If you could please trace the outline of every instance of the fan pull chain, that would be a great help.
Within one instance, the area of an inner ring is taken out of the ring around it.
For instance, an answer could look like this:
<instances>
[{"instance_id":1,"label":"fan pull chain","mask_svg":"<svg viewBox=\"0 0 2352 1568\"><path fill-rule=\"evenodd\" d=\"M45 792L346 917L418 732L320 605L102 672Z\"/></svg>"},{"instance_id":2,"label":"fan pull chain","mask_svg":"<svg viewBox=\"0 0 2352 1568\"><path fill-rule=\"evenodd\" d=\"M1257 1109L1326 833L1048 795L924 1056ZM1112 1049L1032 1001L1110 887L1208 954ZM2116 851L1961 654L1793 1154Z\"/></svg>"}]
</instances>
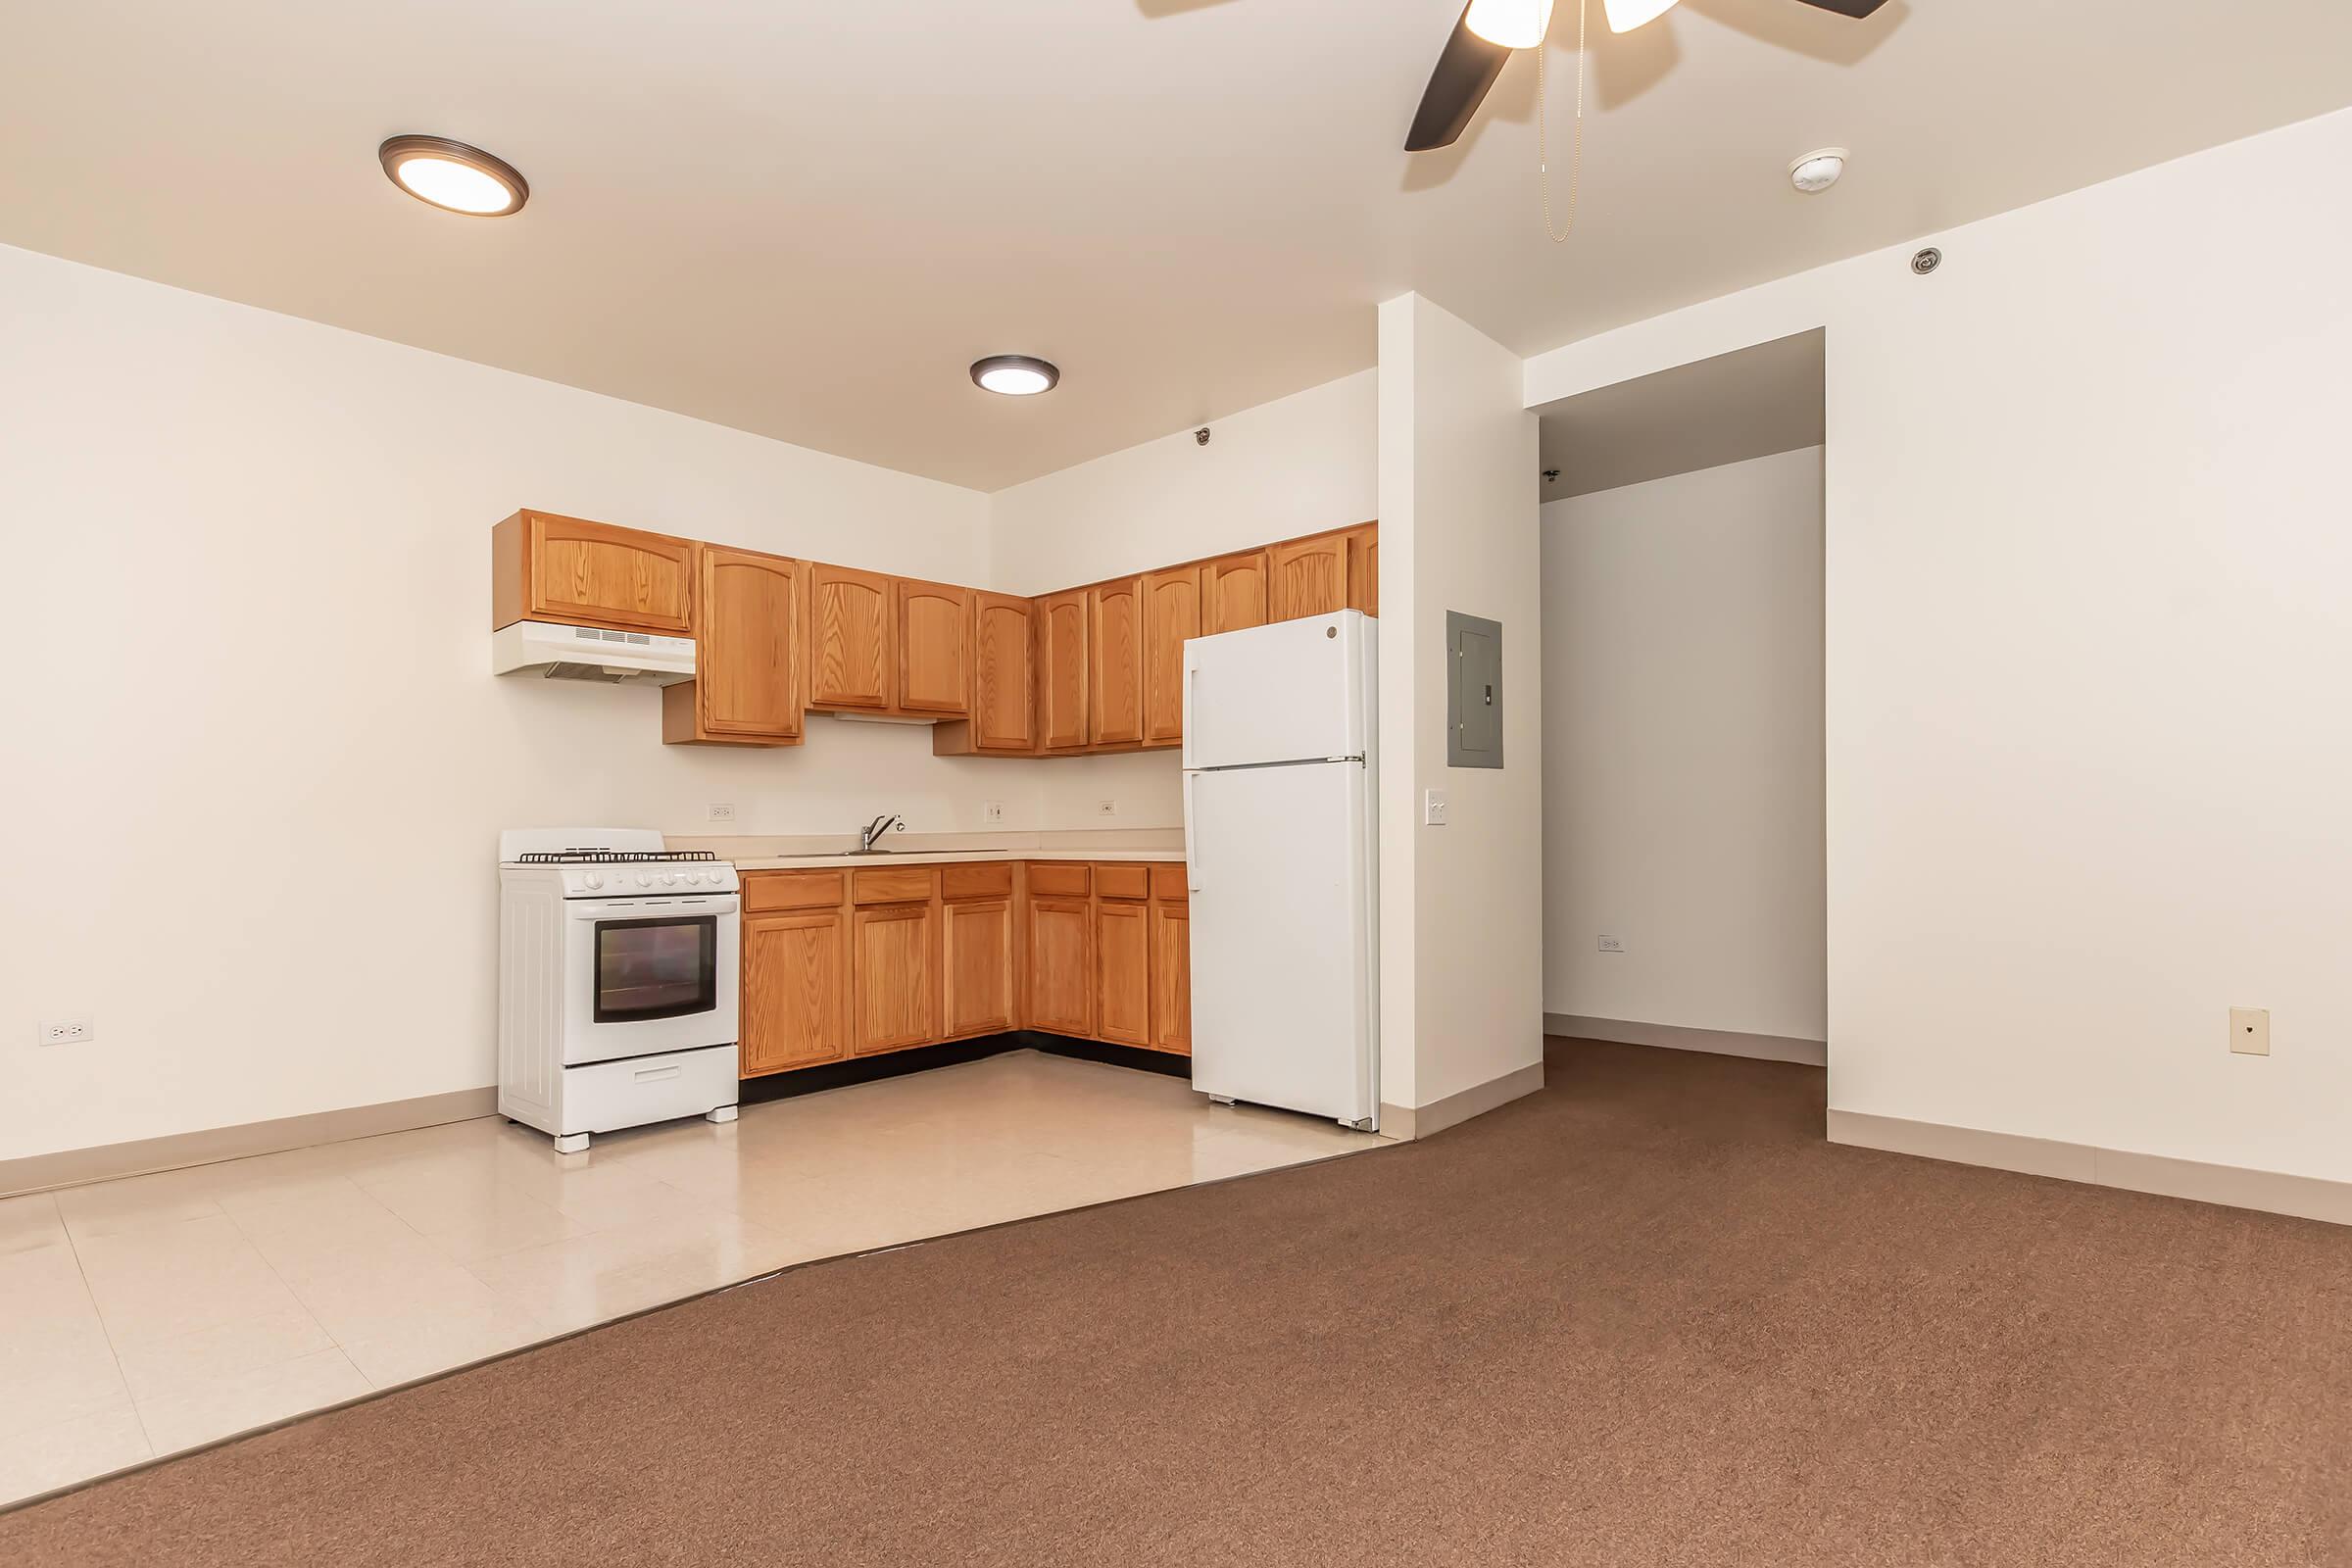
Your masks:
<instances>
[{"instance_id":1,"label":"fan pull chain","mask_svg":"<svg viewBox=\"0 0 2352 1568\"><path fill-rule=\"evenodd\" d=\"M1548 178L1545 44L1539 42L1539 165L1543 220L1546 234L1556 244L1565 244L1573 233L1580 196L1584 131L1589 0L1579 0L1577 92L1566 228L1553 228Z\"/></svg>"}]
</instances>

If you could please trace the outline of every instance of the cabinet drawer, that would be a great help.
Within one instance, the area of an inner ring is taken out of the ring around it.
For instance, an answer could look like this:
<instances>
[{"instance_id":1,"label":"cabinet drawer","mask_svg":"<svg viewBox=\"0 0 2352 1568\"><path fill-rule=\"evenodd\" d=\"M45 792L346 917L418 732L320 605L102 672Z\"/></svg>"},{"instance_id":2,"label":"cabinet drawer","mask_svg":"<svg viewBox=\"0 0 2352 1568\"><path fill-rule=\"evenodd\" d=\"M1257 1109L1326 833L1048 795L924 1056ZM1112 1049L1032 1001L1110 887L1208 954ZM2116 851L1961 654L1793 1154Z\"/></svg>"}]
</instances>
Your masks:
<instances>
[{"instance_id":1,"label":"cabinet drawer","mask_svg":"<svg viewBox=\"0 0 2352 1568\"><path fill-rule=\"evenodd\" d=\"M1154 862L1150 867L1151 894L1154 900L1164 903L1188 903L1188 884L1185 864L1181 862Z\"/></svg>"},{"instance_id":2,"label":"cabinet drawer","mask_svg":"<svg viewBox=\"0 0 2352 1568\"><path fill-rule=\"evenodd\" d=\"M837 906L844 902L844 877L841 871L812 870L749 873L741 879L743 907L747 913L786 909Z\"/></svg>"},{"instance_id":3,"label":"cabinet drawer","mask_svg":"<svg viewBox=\"0 0 2352 1568\"><path fill-rule=\"evenodd\" d=\"M1012 887L1012 866L1007 862L951 864L941 867L942 897L950 901L1007 897Z\"/></svg>"},{"instance_id":4,"label":"cabinet drawer","mask_svg":"<svg viewBox=\"0 0 2352 1568\"><path fill-rule=\"evenodd\" d=\"M860 906L930 901L935 896L938 883L937 869L930 867L894 867L890 868L859 868L853 873L853 902Z\"/></svg>"},{"instance_id":5,"label":"cabinet drawer","mask_svg":"<svg viewBox=\"0 0 2352 1568\"><path fill-rule=\"evenodd\" d=\"M1084 862L1029 862L1028 887L1032 896L1063 898L1085 898L1091 890L1091 866Z\"/></svg>"},{"instance_id":6,"label":"cabinet drawer","mask_svg":"<svg viewBox=\"0 0 2352 1568\"><path fill-rule=\"evenodd\" d=\"M1147 865L1126 863L1100 863L1095 866L1096 885L1099 896L1103 899L1127 901L1144 901L1149 895L1149 873Z\"/></svg>"}]
</instances>

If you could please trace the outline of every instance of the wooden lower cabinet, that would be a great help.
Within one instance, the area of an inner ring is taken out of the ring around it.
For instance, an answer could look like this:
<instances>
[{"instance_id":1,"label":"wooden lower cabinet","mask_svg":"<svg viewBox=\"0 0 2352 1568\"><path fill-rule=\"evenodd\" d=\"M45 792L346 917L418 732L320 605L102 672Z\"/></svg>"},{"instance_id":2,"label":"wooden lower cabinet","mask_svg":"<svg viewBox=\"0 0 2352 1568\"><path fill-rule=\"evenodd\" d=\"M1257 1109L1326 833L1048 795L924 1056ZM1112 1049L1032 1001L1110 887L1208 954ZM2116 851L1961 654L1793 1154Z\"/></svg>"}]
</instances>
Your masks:
<instances>
[{"instance_id":1,"label":"wooden lower cabinet","mask_svg":"<svg viewBox=\"0 0 2352 1568\"><path fill-rule=\"evenodd\" d=\"M1154 902L1151 906L1150 983L1151 1046L1160 1051L1190 1055L1191 1046L1189 909L1185 903Z\"/></svg>"},{"instance_id":2,"label":"wooden lower cabinet","mask_svg":"<svg viewBox=\"0 0 2352 1568\"><path fill-rule=\"evenodd\" d=\"M745 914L741 927L742 969L739 1016L741 1076L750 1077L842 1059L852 1052L851 944L848 910L834 908Z\"/></svg>"},{"instance_id":3,"label":"wooden lower cabinet","mask_svg":"<svg viewBox=\"0 0 2352 1568\"><path fill-rule=\"evenodd\" d=\"M1094 1033L1094 926L1092 902L1086 898L1031 897L1027 902L1027 1025L1034 1029L1084 1036Z\"/></svg>"},{"instance_id":4,"label":"wooden lower cabinet","mask_svg":"<svg viewBox=\"0 0 2352 1568\"><path fill-rule=\"evenodd\" d=\"M932 1043L940 1037L937 979L939 919L936 906L928 903L858 907L851 914L857 1054L868 1054Z\"/></svg>"},{"instance_id":5,"label":"wooden lower cabinet","mask_svg":"<svg viewBox=\"0 0 2352 1568\"><path fill-rule=\"evenodd\" d=\"M1151 1043L1150 910L1148 904L1100 901L1096 912L1096 1038L1114 1043L1141 1046Z\"/></svg>"},{"instance_id":6,"label":"wooden lower cabinet","mask_svg":"<svg viewBox=\"0 0 2352 1568\"><path fill-rule=\"evenodd\" d=\"M942 906L942 974L944 985L944 1037L952 1039L1008 1031L1015 1027L1014 906L1008 897L966 903L948 903Z\"/></svg>"}]
</instances>

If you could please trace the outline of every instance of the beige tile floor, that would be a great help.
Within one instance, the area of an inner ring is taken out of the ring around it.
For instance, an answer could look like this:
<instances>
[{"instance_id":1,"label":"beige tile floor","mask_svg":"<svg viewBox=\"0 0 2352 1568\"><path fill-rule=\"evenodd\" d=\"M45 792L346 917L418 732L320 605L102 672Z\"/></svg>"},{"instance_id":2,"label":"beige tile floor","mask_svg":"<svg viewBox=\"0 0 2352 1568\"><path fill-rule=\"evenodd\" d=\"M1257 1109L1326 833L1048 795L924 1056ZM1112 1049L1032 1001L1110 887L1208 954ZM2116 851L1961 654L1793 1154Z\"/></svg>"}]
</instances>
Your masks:
<instances>
[{"instance_id":1,"label":"beige tile floor","mask_svg":"<svg viewBox=\"0 0 2352 1568\"><path fill-rule=\"evenodd\" d=\"M585 1154L558 1156L544 1137L491 1118L0 1200L0 1504L788 1265L1376 1147L1382 1140L1283 1111L1211 1105L1180 1080L1027 1051L958 1066L753 1106L729 1126L695 1120L599 1137Z\"/></svg>"}]
</instances>

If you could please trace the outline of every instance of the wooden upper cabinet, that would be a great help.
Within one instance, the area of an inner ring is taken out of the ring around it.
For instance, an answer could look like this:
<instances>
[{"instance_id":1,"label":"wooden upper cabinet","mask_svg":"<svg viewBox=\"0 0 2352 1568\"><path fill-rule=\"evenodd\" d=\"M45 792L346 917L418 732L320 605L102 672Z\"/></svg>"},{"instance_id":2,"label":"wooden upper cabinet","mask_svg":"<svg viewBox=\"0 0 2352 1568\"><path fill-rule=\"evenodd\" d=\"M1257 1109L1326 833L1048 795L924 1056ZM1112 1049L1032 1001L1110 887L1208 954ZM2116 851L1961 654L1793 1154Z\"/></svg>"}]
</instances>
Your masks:
<instances>
[{"instance_id":1,"label":"wooden upper cabinet","mask_svg":"<svg viewBox=\"0 0 2352 1568\"><path fill-rule=\"evenodd\" d=\"M757 553L704 546L699 553L696 604L696 680L667 686L663 693L664 742L767 745L799 744L805 732L806 590L808 567L803 562Z\"/></svg>"},{"instance_id":2,"label":"wooden upper cabinet","mask_svg":"<svg viewBox=\"0 0 2352 1568\"><path fill-rule=\"evenodd\" d=\"M691 635L694 628L695 543L689 540L526 509L503 520L493 528L493 629L529 619L673 635Z\"/></svg>"},{"instance_id":3,"label":"wooden upper cabinet","mask_svg":"<svg viewBox=\"0 0 2352 1568\"><path fill-rule=\"evenodd\" d=\"M1088 592L1080 588L1034 601L1036 719L1040 749L1049 752L1083 751L1090 742L1089 718Z\"/></svg>"},{"instance_id":4,"label":"wooden upper cabinet","mask_svg":"<svg viewBox=\"0 0 2352 1568\"><path fill-rule=\"evenodd\" d=\"M809 707L889 710L894 702L896 595L892 578L852 568L812 564L809 568L808 612L809 651L808 703Z\"/></svg>"},{"instance_id":5,"label":"wooden upper cabinet","mask_svg":"<svg viewBox=\"0 0 2352 1568\"><path fill-rule=\"evenodd\" d=\"M1269 620L1278 621L1335 612L1348 607L1348 551L1346 535L1332 534L1276 545L1269 550Z\"/></svg>"},{"instance_id":6,"label":"wooden upper cabinet","mask_svg":"<svg viewBox=\"0 0 2352 1568\"><path fill-rule=\"evenodd\" d=\"M1348 551L1347 607L1377 617L1379 597L1378 533L1376 524L1369 524L1347 533Z\"/></svg>"},{"instance_id":7,"label":"wooden upper cabinet","mask_svg":"<svg viewBox=\"0 0 2352 1568\"><path fill-rule=\"evenodd\" d=\"M972 591L962 587L898 578L895 584L898 654L896 708L910 713L966 714L970 710L972 657L971 648Z\"/></svg>"},{"instance_id":8,"label":"wooden upper cabinet","mask_svg":"<svg viewBox=\"0 0 2352 1568\"><path fill-rule=\"evenodd\" d=\"M1173 744L1183 739L1183 642L1201 635L1200 599L1202 568L1189 567L1152 573L1143 578L1144 641L1144 703L1142 739L1149 745Z\"/></svg>"},{"instance_id":9,"label":"wooden upper cabinet","mask_svg":"<svg viewBox=\"0 0 2352 1568\"><path fill-rule=\"evenodd\" d=\"M849 912L839 907L744 915L741 933L740 1072L745 1077L841 1059L852 1053L851 933Z\"/></svg>"},{"instance_id":10,"label":"wooden upper cabinet","mask_svg":"<svg viewBox=\"0 0 2352 1568\"><path fill-rule=\"evenodd\" d=\"M974 648L971 729L973 747L980 751L1025 753L1035 750L1037 742L1033 679L1031 601L984 591L974 594Z\"/></svg>"},{"instance_id":11,"label":"wooden upper cabinet","mask_svg":"<svg viewBox=\"0 0 2352 1568\"><path fill-rule=\"evenodd\" d=\"M1132 578L1097 586L1088 591L1088 716L1093 746L1135 745L1143 740L1143 662L1142 579Z\"/></svg>"},{"instance_id":12,"label":"wooden upper cabinet","mask_svg":"<svg viewBox=\"0 0 2352 1568\"><path fill-rule=\"evenodd\" d=\"M1205 636L1266 624L1268 619L1268 552L1261 550L1217 559L1199 567L1200 635Z\"/></svg>"}]
</instances>

